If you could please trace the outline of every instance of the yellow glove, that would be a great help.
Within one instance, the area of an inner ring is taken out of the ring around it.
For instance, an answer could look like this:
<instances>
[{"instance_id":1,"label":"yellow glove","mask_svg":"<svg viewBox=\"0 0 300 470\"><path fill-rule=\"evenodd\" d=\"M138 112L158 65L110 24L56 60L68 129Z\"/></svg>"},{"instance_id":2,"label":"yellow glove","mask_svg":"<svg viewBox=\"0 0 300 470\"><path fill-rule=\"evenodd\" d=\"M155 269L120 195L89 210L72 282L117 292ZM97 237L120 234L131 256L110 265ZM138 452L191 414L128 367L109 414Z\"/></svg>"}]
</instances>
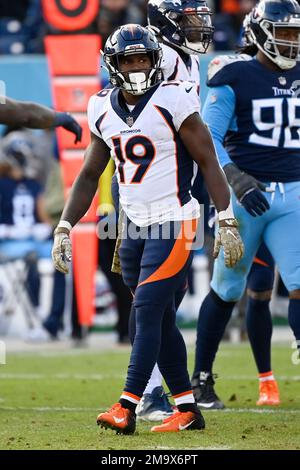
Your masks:
<instances>
[{"instance_id":1,"label":"yellow glove","mask_svg":"<svg viewBox=\"0 0 300 470\"><path fill-rule=\"evenodd\" d=\"M124 216L124 212L120 204L119 208L118 229L118 236L116 242L113 258L111 270L113 272L121 275L122 273L120 258L119 253L119 249L121 245L122 239L123 224Z\"/></svg>"},{"instance_id":2,"label":"yellow glove","mask_svg":"<svg viewBox=\"0 0 300 470\"><path fill-rule=\"evenodd\" d=\"M122 272L119 254L119 249L121 245L121 240L118 235L115 247L113 258L111 270L114 273L118 274L122 274Z\"/></svg>"},{"instance_id":3,"label":"yellow glove","mask_svg":"<svg viewBox=\"0 0 300 470\"><path fill-rule=\"evenodd\" d=\"M226 267L231 268L235 266L240 260L243 256L244 252L244 245L239 233L238 228L238 223L236 219L232 218L219 221L219 226L217 235L215 241L213 257L216 258L218 257L221 247L223 247L224 253L225 263Z\"/></svg>"},{"instance_id":4,"label":"yellow glove","mask_svg":"<svg viewBox=\"0 0 300 470\"><path fill-rule=\"evenodd\" d=\"M72 259L72 246L71 241L69 235L70 231L66 228L62 227L57 227L54 233L54 242L52 250L52 258L56 269L61 272L65 274L69 273L69 264Z\"/></svg>"}]
</instances>

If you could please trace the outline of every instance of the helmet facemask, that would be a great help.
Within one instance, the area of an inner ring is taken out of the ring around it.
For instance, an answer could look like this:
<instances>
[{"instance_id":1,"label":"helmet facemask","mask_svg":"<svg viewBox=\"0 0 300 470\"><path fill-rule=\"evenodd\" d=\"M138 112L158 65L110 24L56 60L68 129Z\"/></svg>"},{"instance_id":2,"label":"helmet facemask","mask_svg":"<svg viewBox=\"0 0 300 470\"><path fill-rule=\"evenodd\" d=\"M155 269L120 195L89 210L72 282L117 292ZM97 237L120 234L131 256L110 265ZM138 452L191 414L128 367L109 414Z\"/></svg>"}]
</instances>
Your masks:
<instances>
[{"instance_id":1,"label":"helmet facemask","mask_svg":"<svg viewBox=\"0 0 300 470\"><path fill-rule=\"evenodd\" d=\"M282 69L292 69L300 59L300 23L296 26L292 24L288 25L280 23L271 23L265 20L263 21L261 26L267 35L267 39L264 45L266 55ZM298 32L298 39L295 41L280 39L281 31L290 29Z\"/></svg>"},{"instance_id":2,"label":"helmet facemask","mask_svg":"<svg viewBox=\"0 0 300 470\"><path fill-rule=\"evenodd\" d=\"M190 11L184 11L180 13L171 10L166 13L166 15L169 20L174 26L175 31L172 36L172 41L166 38L167 41L172 43L188 54L202 54L206 53L208 48L212 41L213 37L214 27L212 26L211 17L212 15L210 11L207 7L202 7L199 11L191 8ZM164 38L164 33L162 29L161 33Z\"/></svg>"},{"instance_id":3,"label":"helmet facemask","mask_svg":"<svg viewBox=\"0 0 300 470\"><path fill-rule=\"evenodd\" d=\"M124 52L123 54L117 54L105 57L105 62L110 73L111 81L112 84L133 95L142 95L148 91L152 87L156 85L161 79L162 75L161 68L160 69L162 54L161 49L150 51L143 49L137 45L138 46L130 46L129 50ZM120 58L126 56L133 55L135 54L147 54L151 62L151 67L145 69L122 72L121 69Z\"/></svg>"},{"instance_id":4,"label":"helmet facemask","mask_svg":"<svg viewBox=\"0 0 300 470\"><path fill-rule=\"evenodd\" d=\"M213 37L213 33L214 29L211 22L211 14L194 13L188 14L185 13L178 22L180 30L181 30L184 36L184 41L181 47L185 52L190 53L202 54L206 53L208 48L212 41Z\"/></svg>"},{"instance_id":5,"label":"helmet facemask","mask_svg":"<svg viewBox=\"0 0 300 470\"><path fill-rule=\"evenodd\" d=\"M266 20L262 20L259 25L264 36L264 41L258 41L255 34L251 30L253 41L262 52L281 69L284 70L292 69L300 59L300 19L294 19L296 20L291 19L289 23L281 22L273 22ZM282 33L289 30L298 32L296 36L297 40L282 39Z\"/></svg>"}]
</instances>

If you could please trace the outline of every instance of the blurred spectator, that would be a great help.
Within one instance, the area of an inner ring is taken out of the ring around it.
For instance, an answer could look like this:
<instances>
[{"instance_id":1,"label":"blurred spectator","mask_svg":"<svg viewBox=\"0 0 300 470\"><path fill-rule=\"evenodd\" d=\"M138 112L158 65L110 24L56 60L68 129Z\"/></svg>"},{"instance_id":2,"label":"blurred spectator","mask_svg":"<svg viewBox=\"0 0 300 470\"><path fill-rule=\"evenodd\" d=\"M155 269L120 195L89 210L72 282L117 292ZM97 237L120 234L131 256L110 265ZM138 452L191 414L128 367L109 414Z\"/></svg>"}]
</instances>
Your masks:
<instances>
[{"instance_id":1,"label":"blurred spectator","mask_svg":"<svg viewBox=\"0 0 300 470\"><path fill-rule=\"evenodd\" d=\"M216 51L229 50L234 50L237 46L241 44L242 32L242 25L245 15L250 12L252 8L257 4L256 0L215 0L214 5L214 9L215 13L213 17L213 23L215 27L214 42L214 48Z\"/></svg>"},{"instance_id":2,"label":"blurred spectator","mask_svg":"<svg viewBox=\"0 0 300 470\"><path fill-rule=\"evenodd\" d=\"M71 287L66 281L66 275L54 269L53 278L53 288L51 298L51 305L49 313L42 323L32 330L26 339L35 342L42 342L60 338L60 334L65 328L64 316L66 305L66 296L68 296L68 288L72 288L71 311L71 336L78 346L84 341L87 332L80 326L78 318L78 310L75 292L74 279ZM44 195L45 203L45 210L53 229L58 225L64 205L64 188L60 165L56 159L49 158L50 153L46 153L47 157L42 158L49 169L49 160L51 165L46 182ZM47 143L47 138L43 144L44 148L49 148L50 142ZM48 132L47 134L54 134Z\"/></svg>"},{"instance_id":3,"label":"blurred spectator","mask_svg":"<svg viewBox=\"0 0 300 470\"><path fill-rule=\"evenodd\" d=\"M46 340L50 338L54 339L58 337L58 333L63 330L64 324L65 299L66 295L66 280L65 275L54 269L53 280L53 287L51 305L50 311L48 315L44 320L42 326L31 334L31 340ZM55 160L53 160L53 164L46 183L45 194L45 209L47 214L51 221L51 224L53 228L57 226L64 206L64 193L63 182L59 163Z\"/></svg>"},{"instance_id":4,"label":"blurred spectator","mask_svg":"<svg viewBox=\"0 0 300 470\"><path fill-rule=\"evenodd\" d=\"M134 0L102 0L97 22L99 34L103 37L103 44L110 34L122 24L131 23L145 24L146 19L145 14L144 4L142 1Z\"/></svg>"},{"instance_id":5,"label":"blurred spectator","mask_svg":"<svg viewBox=\"0 0 300 470\"><path fill-rule=\"evenodd\" d=\"M44 23L42 13L40 0L16 0L12 1L6 0L1 0L0 17L0 54L43 53Z\"/></svg>"},{"instance_id":6,"label":"blurred spectator","mask_svg":"<svg viewBox=\"0 0 300 470\"><path fill-rule=\"evenodd\" d=\"M27 273L26 288L33 307L38 310L39 304L39 293L40 281L37 266L37 257L50 257L51 245L50 237L52 230L44 207L43 188L37 180L37 170L34 164L35 158L30 140L19 131L11 133L1 141L0 179L0 251L2 258L10 260L23 258L26 262Z\"/></svg>"},{"instance_id":7,"label":"blurred spectator","mask_svg":"<svg viewBox=\"0 0 300 470\"><path fill-rule=\"evenodd\" d=\"M2 135L5 139L2 143L2 147L7 146L10 142L14 142L18 138L27 142L31 149L31 157L30 166L35 175L37 180L44 189L47 180L52 170L54 164L57 151L54 147L55 139L55 134L53 129L39 130L34 130L25 128L21 128L17 126L6 126Z\"/></svg>"}]
</instances>

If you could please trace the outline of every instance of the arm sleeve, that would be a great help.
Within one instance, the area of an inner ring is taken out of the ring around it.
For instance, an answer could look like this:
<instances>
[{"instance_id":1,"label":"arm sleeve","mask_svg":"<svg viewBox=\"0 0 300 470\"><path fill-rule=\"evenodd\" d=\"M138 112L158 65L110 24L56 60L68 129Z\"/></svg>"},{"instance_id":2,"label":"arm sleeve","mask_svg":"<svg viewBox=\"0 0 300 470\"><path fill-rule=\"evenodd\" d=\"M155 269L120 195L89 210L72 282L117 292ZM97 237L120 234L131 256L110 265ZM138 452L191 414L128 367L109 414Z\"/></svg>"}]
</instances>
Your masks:
<instances>
[{"instance_id":1,"label":"arm sleeve","mask_svg":"<svg viewBox=\"0 0 300 470\"><path fill-rule=\"evenodd\" d=\"M195 113L200 113L200 100L195 88L194 85L188 82L183 82L180 86L178 99L177 101L176 108L173 119L174 125L177 132L178 132L183 122L191 115Z\"/></svg>"},{"instance_id":2,"label":"arm sleeve","mask_svg":"<svg viewBox=\"0 0 300 470\"><path fill-rule=\"evenodd\" d=\"M202 116L204 121L208 126L211 132L214 142L218 158L221 165L223 167L227 164L232 162L223 144L225 136L228 130L238 130L235 121L235 96L234 92L230 86L226 85L227 86L214 87L210 89L203 108Z\"/></svg>"}]
</instances>

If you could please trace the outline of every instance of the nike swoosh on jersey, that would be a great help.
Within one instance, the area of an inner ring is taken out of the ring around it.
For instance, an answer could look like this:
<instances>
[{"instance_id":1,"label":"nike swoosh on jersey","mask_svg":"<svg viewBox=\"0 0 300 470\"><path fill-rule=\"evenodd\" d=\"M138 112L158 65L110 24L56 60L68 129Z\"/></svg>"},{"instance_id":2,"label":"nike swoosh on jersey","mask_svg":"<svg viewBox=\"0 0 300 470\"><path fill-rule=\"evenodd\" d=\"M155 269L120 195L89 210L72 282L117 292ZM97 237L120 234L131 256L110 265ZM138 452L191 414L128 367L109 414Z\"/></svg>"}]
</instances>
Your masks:
<instances>
[{"instance_id":1,"label":"nike swoosh on jersey","mask_svg":"<svg viewBox=\"0 0 300 470\"><path fill-rule=\"evenodd\" d=\"M118 418L114 416L113 417L114 421L118 424L125 421L125 418Z\"/></svg>"},{"instance_id":2,"label":"nike swoosh on jersey","mask_svg":"<svg viewBox=\"0 0 300 470\"><path fill-rule=\"evenodd\" d=\"M192 87L188 88L190 89L185 88L185 91L188 93L194 88Z\"/></svg>"},{"instance_id":3,"label":"nike swoosh on jersey","mask_svg":"<svg viewBox=\"0 0 300 470\"><path fill-rule=\"evenodd\" d=\"M195 420L193 420L187 424L183 426L179 424L179 430L181 431L185 429L191 425Z\"/></svg>"}]
</instances>

